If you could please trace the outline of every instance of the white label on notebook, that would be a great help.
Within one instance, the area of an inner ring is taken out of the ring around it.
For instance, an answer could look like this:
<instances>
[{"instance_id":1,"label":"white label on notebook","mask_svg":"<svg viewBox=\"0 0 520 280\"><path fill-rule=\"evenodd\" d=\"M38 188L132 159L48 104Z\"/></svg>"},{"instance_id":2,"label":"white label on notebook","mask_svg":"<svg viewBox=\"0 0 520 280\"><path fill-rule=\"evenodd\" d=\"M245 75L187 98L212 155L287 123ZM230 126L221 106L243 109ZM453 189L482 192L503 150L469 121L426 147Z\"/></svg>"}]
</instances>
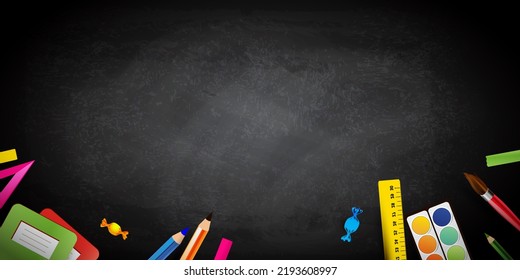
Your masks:
<instances>
[{"instance_id":1,"label":"white label on notebook","mask_svg":"<svg viewBox=\"0 0 520 280\"><path fill-rule=\"evenodd\" d=\"M21 221L19 225L12 238L12 240L39 255L47 259L50 259L59 242L60 241L56 239L33 227L32 226Z\"/></svg>"},{"instance_id":2,"label":"white label on notebook","mask_svg":"<svg viewBox=\"0 0 520 280\"><path fill-rule=\"evenodd\" d=\"M77 260L80 255L80 253L76 250L73 248L69 254L68 259L69 260Z\"/></svg>"}]
</instances>

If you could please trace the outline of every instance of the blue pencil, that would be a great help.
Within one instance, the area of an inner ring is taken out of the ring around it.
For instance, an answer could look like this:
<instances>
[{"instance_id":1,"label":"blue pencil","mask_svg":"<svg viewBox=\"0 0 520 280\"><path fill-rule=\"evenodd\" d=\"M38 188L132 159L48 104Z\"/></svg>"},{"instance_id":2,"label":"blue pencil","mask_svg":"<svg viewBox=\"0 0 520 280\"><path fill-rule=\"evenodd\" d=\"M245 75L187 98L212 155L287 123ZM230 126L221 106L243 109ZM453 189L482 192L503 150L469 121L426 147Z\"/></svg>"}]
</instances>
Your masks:
<instances>
[{"instance_id":1,"label":"blue pencil","mask_svg":"<svg viewBox=\"0 0 520 280\"><path fill-rule=\"evenodd\" d=\"M148 259L150 260L164 260L180 245L189 229L187 228L186 228L181 231L173 235Z\"/></svg>"}]
</instances>

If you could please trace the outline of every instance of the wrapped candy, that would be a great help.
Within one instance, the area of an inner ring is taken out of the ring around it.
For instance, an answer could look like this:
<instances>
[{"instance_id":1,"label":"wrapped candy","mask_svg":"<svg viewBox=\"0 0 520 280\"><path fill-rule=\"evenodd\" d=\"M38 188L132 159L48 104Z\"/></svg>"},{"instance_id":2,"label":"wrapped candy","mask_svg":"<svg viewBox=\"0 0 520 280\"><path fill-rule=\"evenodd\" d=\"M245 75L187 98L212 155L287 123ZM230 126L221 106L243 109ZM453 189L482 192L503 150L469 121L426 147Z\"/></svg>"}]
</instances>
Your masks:
<instances>
[{"instance_id":1,"label":"wrapped candy","mask_svg":"<svg viewBox=\"0 0 520 280\"><path fill-rule=\"evenodd\" d=\"M102 223L101 221L100 227L107 227L110 234L114 235L112 236L122 235L122 237L125 241L127 239L127 235L130 233L127 231L122 231L120 226L116 223L115 222L109 223L108 224L105 218L103 218Z\"/></svg>"}]
</instances>

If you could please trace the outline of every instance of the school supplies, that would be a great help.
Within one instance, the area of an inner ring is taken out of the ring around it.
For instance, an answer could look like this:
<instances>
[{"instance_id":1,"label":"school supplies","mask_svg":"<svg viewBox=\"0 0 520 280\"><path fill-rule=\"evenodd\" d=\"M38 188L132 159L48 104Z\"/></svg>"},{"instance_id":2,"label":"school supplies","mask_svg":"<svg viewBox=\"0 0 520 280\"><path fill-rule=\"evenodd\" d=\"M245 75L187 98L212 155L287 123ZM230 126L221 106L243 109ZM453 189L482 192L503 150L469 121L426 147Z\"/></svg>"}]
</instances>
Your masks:
<instances>
[{"instance_id":1,"label":"school supplies","mask_svg":"<svg viewBox=\"0 0 520 280\"><path fill-rule=\"evenodd\" d=\"M195 232L191 238L180 259L183 260L193 260L200 247L204 240L210 228L211 223L212 213L210 213L198 226Z\"/></svg>"},{"instance_id":2,"label":"school supplies","mask_svg":"<svg viewBox=\"0 0 520 280\"><path fill-rule=\"evenodd\" d=\"M513 151L496 154L486 156L486 163L488 167L489 167L506 164L520 161L520 150L515 150L517 151Z\"/></svg>"},{"instance_id":3,"label":"school supplies","mask_svg":"<svg viewBox=\"0 0 520 280\"><path fill-rule=\"evenodd\" d=\"M75 233L41 215L20 204L15 204L9 212L0 230L0 259L9 260L43 260L47 259L54 260L67 260L78 238Z\"/></svg>"},{"instance_id":4,"label":"school supplies","mask_svg":"<svg viewBox=\"0 0 520 280\"><path fill-rule=\"evenodd\" d=\"M226 260L230 250L233 242L231 240L224 238L222 238L218 249L216 254L214 260Z\"/></svg>"},{"instance_id":5,"label":"school supplies","mask_svg":"<svg viewBox=\"0 0 520 280\"><path fill-rule=\"evenodd\" d=\"M497 252L504 260L513 260L513 259L503 247L491 236L486 233L485 234L486 238L488 242Z\"/></svg>"},{"instance_id":6,"label":"school supplies","mask_svg":"<svg viewBox=\"0 0 520 280\"><path fill-rule=\"evenodd\" d=\"M504 202L488 188L486 184L477 176L469 173L464 173L464 175L470 184L474 191L482 197L486 201L505 219L510 223L518 230L520 231L520 220Z\"/></svg>"},{"instance_id":7,"label":"school supplies","mask_svg":"<svg viewBox=\"0 0 520 280\"><path fill-rule=\"evenodd\" d=\"M40 216L41 215L75 233L77 237L77 240L72 250L69 254L68 260L96 260L99 256L99 252L97 248L77 231L71 226L61 217L55 212L51 208L46 208L40 212Z\"/></svg>"},{"instance_id":8,"label":"school supplies","mask_svg":"<svg viewBox=\"0 0 520 280\"><path fill-rule=\"evenodd\" d=\"M186 228L181 231L171 236L149 259L150 260L165 260L182 242L185 236L188 231L188 228Z\"/></svg>"},{"instance_id":9,"label":"school supplies","mask_svg":"<svg viewBox=\"0 0 520 280\"><path fill-rule=\"evenodd\" d=\"M15 149L10 149L12 150L8 150L0 152L0 164L12 161L17 160L17 154Z\"/></svg>"},{"instance_id":10,"label":"school supplies","mask_svg":"<svg viewBox=\"0 0 520 280\"><path fill-rule=\"evenodd\" d=\"M423 260L470 260L470 257L451 207L448 202L443 202L428 209L428 211L424 210L407 217L407 221L420 255Z\"/></svg>"},{"instance_id":11,"label":"school supplies","mask_svg":"<svg viewBox=\"0 0 520 280\"><path fill-rule=\"evenodd\" d=\"M384 258L387 260L406 260L406 250L404 224L400 179L393 179L391 180L382 180L378 182L380 208L382 232L383 236Z\"/></svg>"},{"instance_id":12,"label":"school supplies","mask_svg":"<svg viewBox=\"0 0 520 280\"><path fill-rule=\"evenodd\" d=\"M12 194L17 187L20 182L30 168L34 162L34 160L19 165L2 170L0 170L0 180L7 177L13 175L13 176L4 188L0 192L0 209L3 207L7 200Z\"/></svg>"}]
</instances>

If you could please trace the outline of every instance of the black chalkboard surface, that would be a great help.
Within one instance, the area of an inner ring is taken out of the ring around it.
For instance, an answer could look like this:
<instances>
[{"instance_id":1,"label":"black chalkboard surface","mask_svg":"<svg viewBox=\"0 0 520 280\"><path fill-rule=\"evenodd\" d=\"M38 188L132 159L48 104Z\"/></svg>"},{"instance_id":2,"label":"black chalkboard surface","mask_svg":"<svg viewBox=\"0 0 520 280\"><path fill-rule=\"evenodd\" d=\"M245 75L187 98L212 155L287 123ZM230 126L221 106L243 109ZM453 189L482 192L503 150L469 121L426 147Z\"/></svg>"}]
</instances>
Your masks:
<instances>
[{"instance_id":1,"label":"black chalkboard surface","mask_svg":"<svg viewBox=\"0 0 520 280\"><path fill-rule=\"evenodd\" d=\"M384 259L377 185L379 180L401 179L404 210L405 217L445 201L450 202L472 259L500 259L486 241L484 232L494 236L506 248L518 247L517 232L471 189L462 172L477 173L516 213L520 213L518 198L513 188L520 179L517 163L487 168L484 156L519 149L516 78L517 61L509 26L477 19L480 16L433 10L359 6L344 10L318 9L207 8L189 9L139 7L119 8L99 6L94 9L55 9L47 14L17 12L23 21L8 32L2 87L2 133L0 151L16 148L19 160L0 165L1 169L31 160L36 161L0 213L2 222L13 204L19 203L38 212L50 207L100 250L100 259L147 259L172 235L189 226L187 241L201 221L212 211L211 228L195 259L213 259L222 237L234 241L228 259ZM352 215L351 207L363 208L358 229L350 242L341 241L344 221ZM127 240L111 235L99 225L104 217L129 232ZM410 231L406 232L407 259L420 259ZM178 260L186 244L186 240L169 258ZM511 256L520 258L520 252L510 251Z\"/></svg>"}]
</instances>

